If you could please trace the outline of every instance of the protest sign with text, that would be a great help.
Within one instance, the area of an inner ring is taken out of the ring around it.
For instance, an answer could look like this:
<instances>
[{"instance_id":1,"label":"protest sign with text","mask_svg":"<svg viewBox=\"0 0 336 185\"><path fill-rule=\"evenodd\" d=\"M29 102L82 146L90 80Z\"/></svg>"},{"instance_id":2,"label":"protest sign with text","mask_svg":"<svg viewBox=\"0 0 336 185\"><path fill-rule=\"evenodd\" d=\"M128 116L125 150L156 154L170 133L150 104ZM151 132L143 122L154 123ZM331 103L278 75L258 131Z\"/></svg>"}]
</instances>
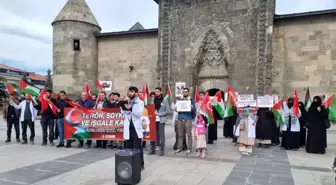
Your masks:
<instances>
[{"instance_id":1,"label":"protest sign with text","mask_svg":"<svg viewBox=\"0 0 336 185\"><path fill-rule=\"evenodd\" d=\"M83 110L76 108L65 108L64 127L64 139L78 139L101 140L123 140L123 133L124 115L119 108L97 109L91 109ZM141 118L143 132L144 136L143 141L156 141L156 132L155 107L154 105L146 105Z\"/></svg>"}]
</instances>

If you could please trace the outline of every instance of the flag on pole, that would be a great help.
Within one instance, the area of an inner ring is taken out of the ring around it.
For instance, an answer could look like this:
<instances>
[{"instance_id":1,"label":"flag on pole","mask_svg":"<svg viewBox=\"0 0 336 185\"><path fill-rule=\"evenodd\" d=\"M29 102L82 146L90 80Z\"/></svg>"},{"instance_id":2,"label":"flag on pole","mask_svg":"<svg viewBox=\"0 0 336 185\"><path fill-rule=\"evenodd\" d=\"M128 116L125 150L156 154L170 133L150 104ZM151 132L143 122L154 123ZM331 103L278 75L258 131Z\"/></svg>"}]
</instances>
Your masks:
<instances>
[{"instance_id":1,"label":"flag on pole","mask_svg":"<svg viewBox=\"0 0 336 185\"><path fill-rule=\"evenodd\" d=\"M143 97L144 105L146 105L150 104L150 96L149 98L150 95L149 90L147 85L143 85L142 88Z\"/></svg>"},{"instance_id":2,"label":"flag on pole","mask_svg":"<svg viewBox=\"0 0 336 185\"><path fill-rule=\"evenodd\" d=\"M282 106L283 104L283 99L281 99L275 104L274 105L272 109L272 112L275 118L275 119L279 125L282 125L284 122L284 118Z\"/></svg>"},{"instance_id":3,"label":"flag on pole","mask_svg":"<svg viewBox=\"0 0 336 185\"><path fill-rule=\"evenodd\" d=\"M9 95L10 95L14 92L17 91L12 85L5 83L5 86L7 90Z\"/></svg>"},{"instance_id":4,"label":"flag on pole","mask_svg":"<svg viewBox=\"0 0 336 185\"><path fill-rule=\"evenodd\" d=\"M336 98L334 93L333 95L329 97L327 101L324 103L325 105L329 110L329 112L328 119L332 121L336 121Z\"/></svg>"},{"instance_id":5,"label":"flag on pole","mask_svg":"<svg viewBox=\"0 0 336 185\"><path fill-rule=\"evenodd\" d=\"M27 93L33 97L35 98L39 96L40 92L40 88L39 90L38 88L28 84L22 79L21 79L19 83L19 89L22 94L26 94Z\"/></svg>"},{"instance_id":6,"label":"flag on pole","mask_svg":"<svg viewBox=\"0 0 336 185\"><path fill-rule=\"evenodd\" d=\"M305 99L304 106L307 111L308 111L309 108L312 102L311 103L311 99L309 87L308 86L306 90Z\"/></svg>"},{"instance_id":7,"label":"flag on pole","mask_svg":"<svg viewBox=\"0 0 336 185\"><path fill-rule=\"evenodd\" d=\"M212 100L212 104L221 117L222 118L224 118L225 108L225 107L222 95L223 92L220 89L215 95Z\"/></svg>"},{"instance_id":8,"label":"flag on pole","mask_svg":"<svg viewBox=\"0 0 336 185\"><path fill-rule=\"evenodd\" d=\"M96 90L95 92L98 96L102 91L103 93L103 89L99 81L100 80L96 80Z\"/></svg>"},{"instance_id":9,"label":"flag on pole","mask_svg":"<svg viewBox=\"0 0 336 185\"><path fill-rule=\"evenodd\" d=\"M294 96L293 111L294 115L297 116L299 115L299 106L298 102L299 100L298 95L296 89L294 92Z\"/></svg>"},{"instance_id":10,"label":"flag on pole","mask_svg":"<svg viewBox=\"0 0 336 185\"><path fill-rule=\"evenodd\" d=\"M89 83L85 83L83 89L84 92L86 92L89 100L92 100L91 90L88 84Z\"/></svg>"},{"instance_id":11,"label":"flag on pole","mask_svg":"<svg viewBox=\"0 0 336 185\"><path fill-rule=\"evenodd\" d=\"M209 124L213 124L214 122L214 118L212 106L209 94L207 93L204 98L200 106L200 110L199 108L200 113L206 117L208 125Z\"/></svg>"},{"instance_id":12,"label":"flag on pole","mask_svg":"<svg viewBox=\"0 0 336 185\"><path fill-rule=\"evenodd\" d=\"M198 103L200 100L198 87L196 85L195 92L195 103Z\"/></svg>"},{"instance_id":13,"label":"flag on pole","mask_svg":"<svg viewBox=\"0 0 336 185\"><path fill-rule=\"evenodd\" d=\"M230 92L232 94L233 100L235 100L239 97L238 96L234 90L228 85L227 92L229 97ZM228 99L229 101L229 98Z\"/></svg>"},{"instance_id":14,"label":"flag on pole","mask_svg":"<svg viewBox=\"0 0 336 185\"><path fill-rule=\"evenodd\" d=\"M228 100L225 110L224 114L224 118L225 118L229 117L234 116L234 112L233 107L236 107L236 102L235 104L234 98L232 93L231 91L228 95Z\"/></svg>"},{"instance_id":15,"label":"flag on pole","mask_svg":"<svg viewBox=\"0 0 336 185\"><path fill-rule=\"evenodd\" d=\"M171 104L172 97L171 90L168 82L167 92L165 96L165 98L168 102L170 106Z\"/></svg>"}]
</instances>

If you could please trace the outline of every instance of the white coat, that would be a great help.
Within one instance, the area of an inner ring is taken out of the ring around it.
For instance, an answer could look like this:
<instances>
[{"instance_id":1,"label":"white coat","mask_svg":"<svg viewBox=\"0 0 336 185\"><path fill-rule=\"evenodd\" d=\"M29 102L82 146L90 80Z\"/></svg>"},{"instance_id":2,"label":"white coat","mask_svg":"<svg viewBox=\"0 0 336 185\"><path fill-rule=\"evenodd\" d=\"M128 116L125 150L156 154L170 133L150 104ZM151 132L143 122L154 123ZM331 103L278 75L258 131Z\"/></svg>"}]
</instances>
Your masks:
<instances>
[{"instance_id":1,"label":"white coat","mask_svg":"<svg viewBox=\"0 0 336 185\"><path fill-rule=\"evenodd\" d=\"M14 103L11 103L12 106L17 109L21 109L20 120L20 121L24 121L24 114L26 107L26 100L24 100L18 105ZM34 102L30 101L30 108L29 106L32 116L32 120L33 122L36 118L37 116L37 112L39 112L34 108L33 103Z\"/></svg>"},{"instance_id":2,"label":"white coat","mask_svg":"<svg viewBox=\"0 0 336 185\"><path fill-rule=\"evenodd\" d=\"M248 138L255 138L256 136L256 123L257 121L255 115L251 114L249 114L248 117ZM240 133L240 128L239 130L240 125L240 123L235 130L235 136L239 137ZM241 119L243 119L242 117Z\"/></svg>"},{"instance_id":3,"label":"white coat","mask_svg":"<svg viewBox=\"0 0 336 185\"><path fill-rule=\"evenodd\" d=\"M123 127L124 127L123 137L125 140L129 140L130 136L129 130L130 124L131 119L134 125L138 138L143 138L143 133L141 121L142 114L144 110L144 102L139 99L138 97L135 97L130 104L132 105L132 112L130 111L126 111L122 110L122 112L124 115L125 116L124 123Z\"/></svg>"},{"instance_id":4,"label":"white coat","mask_svg":"<svg viewBox=\"0 0 336 185\"><path fill-rule=\"evenodd\" d=\"M300 124L299 119L301 116L301 112L299 109L299 115L297 116L295 116L293 112L293 108L289 109L287 105L285 104L283 105L284 113L284 123L285 124L281 125L281 131L287 131L287 129L289 122L289 115L291 118L291 132L300 132Z\"/></svg>"}]
</instances>

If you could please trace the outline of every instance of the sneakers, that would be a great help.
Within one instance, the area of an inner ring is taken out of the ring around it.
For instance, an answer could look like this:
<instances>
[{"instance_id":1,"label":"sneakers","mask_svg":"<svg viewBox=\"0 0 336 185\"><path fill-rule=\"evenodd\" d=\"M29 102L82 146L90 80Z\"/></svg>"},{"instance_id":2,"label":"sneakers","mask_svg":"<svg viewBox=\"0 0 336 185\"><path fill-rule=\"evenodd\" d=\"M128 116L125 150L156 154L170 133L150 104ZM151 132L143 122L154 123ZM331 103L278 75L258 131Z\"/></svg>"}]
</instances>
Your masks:
<instances>
[{"instance_id":1,"label":"sneakers","mask_svg":"<svg viewBox=\"0 0 336 185\"><path fill-rule=\"evenodd\" d=\"M11 139L7 138L8 139L4 142L7 143L11 142Z\"/></svg>"},{"instance_id":2,"label":"sneakers","mask_svg":"<svg viewBox=\"0 0 336 185\"><path fill-rule=\"evenodd\" d=\"M156 152L152 150L147 154L150 155L155 155L156 153Z\"/></svg>"},{"instance_id":3,"label":"sneakers","mask_svg":"<svg viewBox=\"0 0 336 185\"><path fill-rule=\"evenodd\" d=\"M47 142L42 142L41 146L46 146L47 144Z\"/></svg>"},{"instance_id":4,"label":"sneakers","mask_svg":"<svg viewBox=\"0 0 336 185\"><path fill-rule=\"evenodd\" d=\"M24 141L20 143L23 145L28 143L26 142L28 141Z\"/></svg>"},{"instance_id":5,"label":"sneakers","mask_svg":"<svg viewBox=\"0 0 336 185\"><path fill-rule=\"evenodd\" d=\"M186 155L187 155L191 154L191 150L187 150Z\"/></svg>"},{"instance_id":6,"label":"sneakers","mask_svg":"<svg viewBox=\"0 0 336 185\"><path fill-rule=\"evenodd\" d=\"M20 139L16 139L16 142L19 143L22 141Z\"/></svg>"},{"instance_id":7,"label":"sneakers","mask_svg":"<svg viewBox=\"0 0 336 185\"><path fill-rule=\"evenodd\" d=\"M34 141L32 140L30 140L30 144L34 145Z\"/></svg>"}]
</instances>

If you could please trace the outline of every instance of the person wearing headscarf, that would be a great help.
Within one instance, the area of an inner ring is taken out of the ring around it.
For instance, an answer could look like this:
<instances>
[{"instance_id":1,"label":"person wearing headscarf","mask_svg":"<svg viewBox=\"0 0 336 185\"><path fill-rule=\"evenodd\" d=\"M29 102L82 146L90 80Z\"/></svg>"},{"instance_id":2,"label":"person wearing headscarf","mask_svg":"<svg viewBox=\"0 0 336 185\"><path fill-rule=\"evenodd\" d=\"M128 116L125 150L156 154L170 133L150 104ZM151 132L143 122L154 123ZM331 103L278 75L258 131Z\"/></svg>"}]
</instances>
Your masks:
<instances>
[{"instance_id":1,"label":"person wearing headscarf","mask_svg":"<svg viewBox=\"0 0 336 185\"><path fill-rule=\"evenodd\" d=\"M306 146L306 150L308 153L325 154L326 142L326 127L325 122L328 118L328 111L322 105L322 101L320 97L319 96L315 96L306 116L307 118L308 133Z\"/></svg>"},{"instance_id":2,"label":"person wearing headscarf","mask_svg":"<svg viewBox=\"0 0 336 185\"><path fill-rule=\"evenodd\" d=\"M303 102L300 101L299 104L299 108L302 113L303 117L302 115L299 119L300 125L300 147L302 147L306 146L306 131L307 133L306 125L307 125L305 120L304 118L306 114L305 106L304 106Z\"/></svg>"},{"instance_id":3,"label":"person wearing headscarf","mask_svg":"<svg viewBox=\"0 0 336 185\"><path fill-rule=\"evenodd\" d=\"M267 148L272 144L273 132L274 129L272 128L276 127L276 124L274 116L270 108L259 108L257 112L258 119L256 125L256 143L258 143L258 148L260 147Z\"/></svg>"},{"instance_id":4,"label":"person wearing headscarf","mask_svg":"<svg viewBox=\"0 0 336 185\"><path fill-rule=\"evenodd\" d=\"M287 106L285 101L283 105L284 113L284 123L281 127L282 132L283 134L282 136L281 147L287 150L296 150L300 148L300 124L299 119L301 116L301 112L299 109L299 114L295 115L293 109L294 111L293 105L294 107L294 98L289 98L288 101Z\"/></svg>"}]
</instances>

